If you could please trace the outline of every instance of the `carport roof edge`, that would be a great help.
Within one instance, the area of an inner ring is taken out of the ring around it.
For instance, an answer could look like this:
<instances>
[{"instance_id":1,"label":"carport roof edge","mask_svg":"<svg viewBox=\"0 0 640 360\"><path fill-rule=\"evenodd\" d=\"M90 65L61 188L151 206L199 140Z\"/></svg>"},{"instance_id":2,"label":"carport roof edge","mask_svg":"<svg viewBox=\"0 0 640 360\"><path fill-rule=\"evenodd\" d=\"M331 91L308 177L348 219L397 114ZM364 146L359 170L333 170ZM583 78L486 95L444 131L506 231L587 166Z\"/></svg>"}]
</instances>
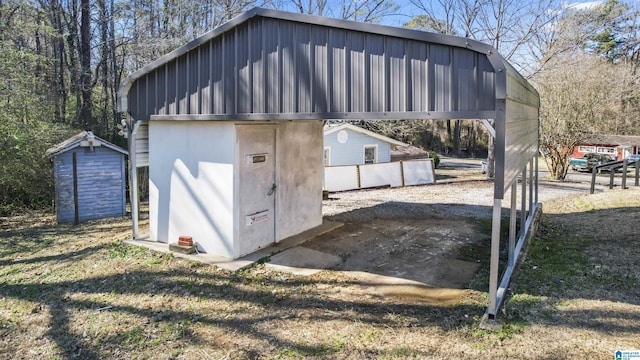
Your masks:
<instances>
[{"instance_id":1,"label":"carport roof edge","mask_svg":"<svg viewBox=\"0 0 640 360\"><path fill-rule=\"evenodd\" d=\"M128 92L135 81L163 65L189 52L241 24L255 17L271 18L347 30L351 30L388 37L392 37L467 49L486 55L496 73L501 73L509 69L517 77L535 91L521 75L490 45L471 39L442 34L368 23L280 11L256 7L251 9L178 48L162 56L127 76L120 85L118 92L118 109L122 112L128 112ZM506 98L506 86L497 86L495 95L499 98Z\"/></svg>"}]
</instances>

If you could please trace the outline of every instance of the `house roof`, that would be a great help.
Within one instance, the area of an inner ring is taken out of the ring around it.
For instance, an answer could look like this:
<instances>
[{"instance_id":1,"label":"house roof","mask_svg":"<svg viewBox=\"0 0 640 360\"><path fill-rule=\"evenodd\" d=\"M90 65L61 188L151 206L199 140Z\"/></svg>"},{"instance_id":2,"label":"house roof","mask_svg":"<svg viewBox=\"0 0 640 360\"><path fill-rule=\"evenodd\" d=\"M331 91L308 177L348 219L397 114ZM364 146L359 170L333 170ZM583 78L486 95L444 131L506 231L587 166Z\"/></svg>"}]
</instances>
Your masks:
<instances>
[{"instance_id":1,"label":"house roof","mask_svg":"<svg viewBox=\"0 0 640 360\"><path fill-rule=\"evenodd\" d=\"M338 132L342 130L349 130L360 133L373 138L398 146L408 146L409 144L404 143L388 137L382 135L368 130L361 127L346 123L345 124L333 125L327 127L324 131L324 136L329 135Z\"/></svg>"},{"instance_id":2,"label":"house roof","mask_svg":"<svg viewBox=\"0 0 640 360\"><path fill-rule=\"evenodd\" d=\"M88 131L83 131L50 148L45 152L46 156L54 156L59 154L70 150L80 146L82 141L87 140ZM94 136L95 141L99 142L100 146L104 146L112 150L116 151L125 155L128 155L128 152L120 147L109 142L96 136Z\"/></svg>"},{"instance_id":3,"label":"house roof","mask_svg":"<svg viewBox=\"0 0 640 360\"><path fill-rule=\"evenodd\" d=\"M590 138L584 141L583 143L586 144L613 145L611 146L640 146L640 136L622 135L601 135L596 137Z\"/></svg>"}]
</instances>

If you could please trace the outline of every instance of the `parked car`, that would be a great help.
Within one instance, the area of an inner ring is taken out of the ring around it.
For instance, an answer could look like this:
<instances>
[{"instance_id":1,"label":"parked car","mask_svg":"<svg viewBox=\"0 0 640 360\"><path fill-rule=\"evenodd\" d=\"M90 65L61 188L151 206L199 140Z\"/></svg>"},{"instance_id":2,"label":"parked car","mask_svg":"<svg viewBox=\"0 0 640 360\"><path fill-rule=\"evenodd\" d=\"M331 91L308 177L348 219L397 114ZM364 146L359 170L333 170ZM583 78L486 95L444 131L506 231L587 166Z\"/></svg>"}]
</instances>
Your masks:
<instances>
[{"instance_id":1,"label":"parked car","mask_svg":"<svg viewBox=\"0 0 640 360\"><path fill-rule=\"evenodd\" d=\"M586 153L583 157L579 158L570 158L570 164L571 168L575 171L592 171L593 167L604 164L609 162L616 161L616 159L610 156L605 154L591 153Z\"/></svg>"},{"instance_id":2,"label":"parked car","mask_svg":"<svg viewBox=\"0 0 640 360\"><path fill-rule=\"evenodd\" d=\"M637 161L640 160L640 154L633 154L626 157L626 158L630 164Z\"/></svg>"}]
</instances>

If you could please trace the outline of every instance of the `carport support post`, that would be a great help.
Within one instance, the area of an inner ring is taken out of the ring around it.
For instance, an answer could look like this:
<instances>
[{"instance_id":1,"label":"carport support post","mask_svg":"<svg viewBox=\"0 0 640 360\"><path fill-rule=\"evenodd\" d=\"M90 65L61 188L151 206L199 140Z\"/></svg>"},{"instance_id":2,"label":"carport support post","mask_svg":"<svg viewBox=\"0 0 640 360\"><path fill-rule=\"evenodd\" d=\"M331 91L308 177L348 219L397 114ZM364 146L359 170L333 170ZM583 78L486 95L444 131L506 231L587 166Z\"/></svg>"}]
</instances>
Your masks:
<instances>
[{"instance_id":1,"label":"carport support post","mask_svg":"<svg viewBox=\"0 0 640 360\"><path fill-rule=\"evenodd\" d=\"M532 208L530 203L527 213L527 167L526 164L522 172L522 183L521 204L521 208L520 225L521 233L524 228L528 212L530 212ZM529 191L531 194L532 184L528 184L529 186ZM530 177L529 180L533 180ZM531 161L530 164L531 166Z\"/></svg>"},{"instance_id":2,"label":"carport support post","mask_svg":"<svg viewBox=\"0 0 640 360\"><path fill-rule=\"evenodd\" d=\"M489 290L489 303L487 312L488 312L490 318L494 318L497 313L497 301L498 279L499 254L500 244L501 211L502 200L500 199L494 199L492 225L492 233L491 248L490 267Z\"/></svg>"},{"instance_id":3,"label":"carport support post","mask_svg":"<svg viewBox=\"0 0 640 360\"><path fill-rule=\"evenodd\" d=\"M513 266L515 263L515 258L514 254L515 250L516 226L517 212L517 178L511 187L511 204L510 213L509 236L508 261L509 266ZM523 184L523 190L525 187Z\"/></svg>"},{"instance_id":4,"label":"carport support post","mask_svg":"<svg viewBox=\"0 0 640 360\"><path fill-rule=\"evenodd\" d=\"M538 202L538 176L540 173L540 169L538 166L538 155L537 155L533 157L533 160L531 164L531 168L530 172L532 184L531 183L531 188L529 194L529 211L533 211L533 203L537 204ZM533 181L533 169L534 165L536 169L535 189L535 193L536 199L534 203L533 199L533 196L532 196L534 188ZM538 154L538 151L536 151L536 154Z\"/></svg>"},{"instance_id":5,"label":"carport support post","mask_svg":"<svg viewBox=\"0 0 640 360\"><path fill-rule=\"evenodd\" d=\"M534 156L535 160L531 159L529 166L529 204L528 211L531 212L533 208L534 200L534 185L535 187L536 196L535 203L539 202L538 201L537 196L537 190L538 192L537 185L537 156ZM536 176L534 180L534 166L536 170Z\"/></svg>"},{"instance_id":6,"label":"carport support post","mask_svg":"<svg viewBox=\"0 0 640 360\"><path fill-rule=\"evenodd\" d=\"M136 138L139 122L134 122L132 118L127 114L128 118L128 128L130 132L128 137L129 147L129 174L130 198L132 222L132 238L135 239L138 237L139 224L139 197L137 175L136 142Z\"/></svg>"}]
</instances>

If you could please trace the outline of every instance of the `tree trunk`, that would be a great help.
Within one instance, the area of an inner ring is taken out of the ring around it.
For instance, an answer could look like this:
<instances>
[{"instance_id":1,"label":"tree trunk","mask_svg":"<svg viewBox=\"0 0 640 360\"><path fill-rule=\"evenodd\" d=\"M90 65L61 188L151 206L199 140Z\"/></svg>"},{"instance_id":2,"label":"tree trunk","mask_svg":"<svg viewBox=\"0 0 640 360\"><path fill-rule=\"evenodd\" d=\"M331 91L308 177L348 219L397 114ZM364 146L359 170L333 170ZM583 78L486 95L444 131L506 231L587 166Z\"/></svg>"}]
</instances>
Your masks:
<instances>
[{"instance_id":1,"label":"tree trunk","mask_svg":"<svg viewBox=\"0 0 640 360\"><path fill-rule=\"evenodd\" d=\"M453 151L456 156L460 156L461 154L461 120L455 120L454 122L453 137Z\"/></svg>"},{"instance_id":2,"label":"tree trunk","mask_svg":"<svg viewBox=\"0 0 640 360\"><path fill-rule=\"evenodd\" d=\"M83 128L87 130L92 130L95 126L92 117L92 90L93 86L92 81L91 58L91 9L89 0L81 0L80 52L81 72L80 77L80 81L82 101L79 117Z\"/></svg>"}]
</instances>

